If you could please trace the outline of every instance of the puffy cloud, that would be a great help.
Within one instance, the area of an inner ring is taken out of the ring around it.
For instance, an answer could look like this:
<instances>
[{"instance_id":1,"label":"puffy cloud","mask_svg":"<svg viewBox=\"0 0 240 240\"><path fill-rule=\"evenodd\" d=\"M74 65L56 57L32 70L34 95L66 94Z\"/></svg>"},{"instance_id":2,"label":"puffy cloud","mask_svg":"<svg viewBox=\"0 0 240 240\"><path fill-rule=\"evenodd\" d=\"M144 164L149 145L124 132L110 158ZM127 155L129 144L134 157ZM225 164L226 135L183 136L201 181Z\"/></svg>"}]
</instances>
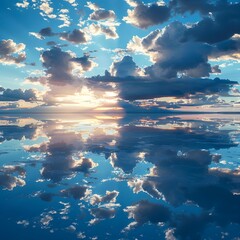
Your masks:
<instances>
[{"instance_id":1,"label":"puffy cloud","mask_svg":"<svg viewBox=\"0 0 240 240\"><path fill-rule=\"evenodd\" d=\"M81 82L77 76L77 74L92 70L96 65L91 59L90 54L86 54L82 57L76 57L75 53L70 52L66 52L62 51L59 47L53 47L52 49L44 51L41 56L42 64L46 69L45 71L46 75L38 77L30 77L26 79L30 82L38 82L42 84L57 85L57 86L62 85L68 85L70 86L76 84L75 89L78 85L78 89L81 85Z\"/></svg>"},{"instance_id":2,"label":"puffy cloud","mask_svg":"<svg viewBox=\"0 0 240 240\"><path fill-rule=\"evenodd\" d=\"M171 212L169 208L163 205L152 203L146 200L141 200L141 201L131 206L126 208L125 211L129 213L129 218L133 218L134 219L136 224L134 225L142 225L149 222L155 224L156 224L169 221L171 217Z\"/></svg>"},{"instance_id":3,"label":"puffy cloud","mask_svg":"<svg viewBox=\"0 0 240 240\"><path fill-rule=\"evenodd\" d=\"M114 218L115 217L116 209L111 208L107 208L99 207L100 208L96 208L90 209L91 216L92 214L95 218L89 222L91 223L89 224L95 224L102 220Z\"/></svg>"},{"instance_id":4,"label":"puffy cloud","mask_svg":"<svg viewBox=\"0 0 240 240\"><path fill-rule=\"evenodd\" d=\"M175 78L180 75L191 77L208 77L210 73L216 73L216 67L212 67L209 62L209 58L214 59L237 53L239 50L239 42L238 38L226 40L226 41L211 45L204 42L197 41L191 38L185 38L189 31L195 28L188 28L180 22L173 22L163 29L161 30L156 30L152 32L144 38L140 38L136 36L129 42L128 47L129 50L134 52L141 53L150 57L150 59L154 64L151 66L145 68L145 73L153 78L167 78L165 79ZM218 74L220 71L218 68Z\"/></svg>"},{"instance_id":5,"label":"puffy cloud","mask_svg":"<svg viewBox=\"0 0 240 240\"><path fill-rule=\"evenodd\" d=\"M79 152L82 152L84 148L83 140L79 134L54 131L54 126L52 126L53 130L49 131L48 136L50 137L50 141L39 145L25 146L25 150L31 152L39 152L45 154L45 158L41 172L43 179L48 179L56 183L60 182L63 179L69 178L73 178L77 173L90 174L94 168L95 168L99 165L90 159L85 157L79 156Z\"/></svg>"},{"instance_id":6,"label":"puffy cloud","mask_svg":"<svg viewBox=\"0 0 240 240\"><path fill-rule=\"evenodd\" d=\"M49 18L54 18L58 17L54 14L53 13L54 10L50 5L51 2L48 0L44 1L43 0L39 7L39 9L43 12L39 13L43 16L47 16Z\"/></svg>"},{"instance_id":7,"label":"puffy cloud","mask_svg":"<svg viewBox=\"0 0 240 240\"><path fill-rule=\"evenodd\" d=\"M55 32L54 34L51 28L52 27L46 27L48 28L44 28L39 31L39 34L43 37L45 37L48 36L46 37L53 36L55 35Z\"/></svg>"},{"instance_id":8,"label":"puffy cloud","mask_svg":"<svg viewBox=\"0 0 240 240\"><path fill-rule=\"evenodd\" d=\"M110 68L110 72L112 76L121 77L133 76L137 76L139 75L141 70L137 67L136 63L133 61L132 57L128 56L124 56L121 60L113 62Z\"/></svg>"},{"instance_id":9,"label":"puffy cloud","mask_svg":"<svg viewBox=\"0 0 240 240\"><path fill-rule=\"evenodd\" d=\"M93 23L89 25L89 29L91 34L94 35L105 35L106 39L115 39L119 38L119 37L116 31L116 27L114 26L103 26L103 25L98 23L98 24Z\"/></svg>"},{"instance_id":10,"label":"puffy cloud","mask_svg":"<svg viewBox=\"0 0 240 240\"><path fill-rule=\"evenodd\" d=\"M112 21L115 20L116 16L114 11L111 10L107 10L99 8L94 11L94 12L90 14L89 18L90 20L99 21L104 20L108 20Z\"/></svg>"},{"instance_id":11,"label":"puffy cloud","mask_svg":"<svg viewBox=\"0 0 240 240\"><path fill-rule=\"evenodd\" d=\"M102 196L95 194L91 196L90 202L92 205L96 205L104 203L110 203L108 202L112 203L116 202L116 199L119 194L119 192L117 191L106 191L106 195Z\"/></svg>"},{"instance_id":12,"label":"puffy cloud","mask_svg":"<svg viewBox=\"0 0 240 240\"><path fill-rule=\"evenodd\" d=\"M16 101L23 100L28 102L37 101L38 99L36 91L31 89L27 90L17 89L11 90L13 89L1 89L0 92L0 101Z\"/></svg>"},{"instance_id":13,"label":"puffy cloud","mask_svg":"<svg viewBox=\"0 0 240 240\"><path fill-rule=\"evenodd\" d=\"M12 190L17 186L21 186L21 187L25 185L25 181L22 179L25 177L26 173L25 169L23 167L19 166L8 165L1 168L0 169L0 185L3 189ZM17 176L14 176L14 174L17 174Z\"/></svg>"},{"instance_id":14,"label":"puffy cloud","mask_svg":"<svg viewBox=\"0 0 240 240\"><path fill-rule=\"evenodd\" d=\"M135 0L128 0L126 1L131 7L135 8L132 10L128 10L128 16L124 17L123 20L133 25L134 26L141 28L147 28L154 25L157 25L166 21L170 18L170 9L166 6L159 2L155 3L147 4L145 4L139 0L133 1Z\"/></svg>"},{"instance_id":15,"label":"puffy cloud","mask_svg":"<svg viewBox=\"0 0 240 240\"><path fill-rule=\"evenodd\" d=\"M70 84L73 80L73 77L72 72L74 68L73 65L72 61L71 61L73 57L70 53L66 52L64 52L59 48L55 47L50 50L43 52L41 57L43 66L47 69L45 74L49 75L48 80L49 83L54 85L55 84L61 84L63 85L69 82Z\"/></svg>"},{"instance_id":16,"label":"puffy cloud","mask_svg":"<svg viewBox=\"0 0 240 240\"><path fill-rule=\"evenodd\" d=\"M94 168L98 166L99 165L92 160L93 159L85 158L84 157L82 158L81 159L77 161L77 165L72 168L72 170L78 172L82 172L86 174L90 173L90 171Z\"/></svg>"},{"instance_id":17,"label":"puffy cloud","mask_svg":"<svg viewBox=\"0 0 240 240\"><path fill-rule=\"evenodd\" d=\"M21 3L20 2L15 4L17 5L15 6L22 8L28 8L29 4L29 2L25 0Z\"/></svg>"},{"instance_id":18,"label":"puffy cloud","mask_svg":"<svg viewBox=\"0 0 240 240\"><path fill-rule=\"evenodd\" d=\"M87 43L89 38L88 37L85 32L82 32L84 31L78 29L74 29L72 32L68 32L62 33L60 35L61 39L68 41L75 44L82 44Z\"/></svg>"},{"instance_id":19,"label":"puffy cloud","mask_svg":"<svg viewBox=\"0 0 240 240\"><path fill-rule=\"evenodd\" d=\"M7 39L9 40L1 40L0 43L0 63L6 65L13 65L22 66L24 61L26 60L26 54L24 51L26 46L22 43L17 44L11 39Z\"/></svg>"},{"instance_id":20,"label":"puffy cloud","mask_svg":"<svg viewBox=\"0 0 240 240\"><path fill-rule=\"evenodd\" d=\"M116 17L115 12L111 10L106 10L102 8L101 8L96 4L91 2L87 2L87 4L86 6L90 9L94 11L94 12L90 14L89 18L90 20L99 21L104 20L104 21L108 20L110 21L114 21Z\"/></svg>"},{"instance_id":21,"label":"puffy cloud","mask_svg":"<svg viewBox=\"0 0 240 240\"><path fill-rule=\"evenodd\" d=\"M71 187L67 189L61 190L61 195L64 197L72 197L77 200L81 200L85 198L85 197L89 195L90 192L89 191L87 186L76 186L78 185Z\"/></svg>"},{"instance_id":22,"label":"puffy cloud","mask_svg":"<svg viewBox=\"0 0 240 240\"><path fill-rule=\"evenodd\" d=\"M76 2L76 0L63 0L69 3L73 6L74 6L74 7L78 5Z\"/></svg>"},{"instance_id":23,"label":"puffy cloud","mask_svg":"<svg viewBox=\"0 0 240 240\"><path fill-rule=\"evenodd\" d=\"M116 39L119 37L115 28L120 24L115 21L116 17L115 12L111 10L106 10L91 2L87 2L87 7L94 11L94 12L90 14L89 19L90 21L94 21L98 23L91 23L86 29L89 33L89 35L105 35L106 39Z\"/></svg>"},{"instance_id":24,"label":"puffy cloud","mask_svg":"<svg viewBox=\"0 0 240 240\"><path fill-rule=\"evenodd\" d=\"M155 64L146 68L146 73L154 78L158 77L169 78L167 79L176 77L180 73L190 76L191 72L195 78L197 74L194 72L202 73L200 77L204 77L208 76L211 71L211 67L208 63L208 55L210 55L212 48L206 44L201 43L193 41L184 41L184 36L187 30L186 26L179 22L173 22L162 30L156 30L152 32L146 37L141 39L136 37L128 44L128 48L133 51L140 52L149 56L154 63ZM199 68L203 68L204 66L204 71L200 71Z\"/></svg>"},{"instance_id":25,"label":"puffy cloud","mask_svg":"<svg viewBox=\"0 0 240 240\"><path fill-rule=\"evenodd\" d=\"M92 70L96 65L97 67L97 64L91 60L91 58L89 54L87 53L85 53L83 57L76 58L72 58L71 60L72 62L77 64L78 67L81 67L81 71L84 72Z\"/></svg>"},{"instance_id":26,"label":"puffy cloud","mask_svg":"<svg viewBox=\"0 0 240 240\"><path fill-rule=\"evenodd\" d=\"M71 24L70 17L67 15L68 11L67 9L61 9L60 12L62 12L58 15L58 19L61 21L63 21L63 23L57 27L60 27L58 28L69 27Z\"/></svg>"}]
</instances>

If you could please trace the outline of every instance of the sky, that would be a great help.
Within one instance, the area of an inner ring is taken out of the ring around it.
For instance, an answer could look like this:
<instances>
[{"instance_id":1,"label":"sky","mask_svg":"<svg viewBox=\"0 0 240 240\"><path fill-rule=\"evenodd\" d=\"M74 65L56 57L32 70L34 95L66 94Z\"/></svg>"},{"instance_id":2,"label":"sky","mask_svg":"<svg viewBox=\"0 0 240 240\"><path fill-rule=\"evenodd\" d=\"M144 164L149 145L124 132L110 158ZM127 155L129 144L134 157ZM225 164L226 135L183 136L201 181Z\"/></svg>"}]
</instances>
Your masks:
<instances>
[{"instance_id":1,"label":"sky","mask_svg":"<svg viewBox=\"0 0 240 240\"><path fill-rule=\"evenodd\" d=\"M240 2L223 0L169 0L163 1L119 0L91 1L65 0L2 0L0 11L1 22L0 41L0 70L1 74L0 91L0 111L65 112L86 111L91 112L155 112L178 111L240 111L239 97L240 47Z\"/></svg>"}]
</instances>

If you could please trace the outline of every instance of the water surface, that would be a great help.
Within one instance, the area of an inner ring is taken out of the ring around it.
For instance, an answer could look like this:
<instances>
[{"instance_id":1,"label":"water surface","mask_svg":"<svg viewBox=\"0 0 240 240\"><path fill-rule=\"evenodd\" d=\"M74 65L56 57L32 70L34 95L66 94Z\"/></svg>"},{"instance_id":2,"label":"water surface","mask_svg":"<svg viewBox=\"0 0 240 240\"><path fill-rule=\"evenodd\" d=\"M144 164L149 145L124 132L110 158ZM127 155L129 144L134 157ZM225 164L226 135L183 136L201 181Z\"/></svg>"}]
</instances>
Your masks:
<instances>
[{"instance_id":1,"label":"water surface","mask_svg":"<svg viewBox=\"0 0 240 240\"><path fill-rule=\"evenodd\" d=\"M95 116L67 115L0 116L0 205L1 239L8 240L78 239L149 239L240 239L240 151L238 146L240 137L239 127L240 119L238 115L189 115L175 116L143 115L134 114L123 117L104 115Z\"/></svg>"}]
</instances>

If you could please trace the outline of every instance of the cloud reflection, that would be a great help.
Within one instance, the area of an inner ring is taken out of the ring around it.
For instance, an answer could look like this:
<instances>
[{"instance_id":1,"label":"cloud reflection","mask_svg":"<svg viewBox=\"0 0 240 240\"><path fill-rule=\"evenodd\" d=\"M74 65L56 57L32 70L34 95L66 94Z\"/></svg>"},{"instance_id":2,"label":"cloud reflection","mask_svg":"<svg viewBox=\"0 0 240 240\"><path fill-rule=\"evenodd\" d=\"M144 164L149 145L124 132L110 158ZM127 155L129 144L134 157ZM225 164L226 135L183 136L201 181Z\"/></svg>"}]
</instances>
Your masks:
<instances>
[{"instance_id":1,"label":"cloud reflection","mask_svg":"<svg viewBox=\"0 0 240 240\"><path fill-rule=\"evenodd\" d=\"M90 239L96 236L96 230L103 239L107 236L98 227L105 221L112 226L108 231L108 239L129 239L125 236L133 233L135 238L140 237L137 230L143 228L142 237L146 238L148 225L155 226L157 232L167 239L200 239L204 237L213 238L213 228L220 237L222 232L228 232L229 236L238 237L238 232L230 227L240 225L239 209L240 203L240 168L237 162L228 158L227 151L231 150L236 158L238 149L238 121L230 115L219 117L212 115L204 119L198 116L184 116L174 117L130 115L121 119L117 118L85 117L76 120L70 116L65 116L60 120L56 120L50 116L46 119L34 120L33 123L20 126L16 122L9 128L1 125L3 144L14 139L22 143L22 150L30 157L40 155L33 169L39 173L31 179L37 183L32 186L26 177L32 173L28 161L24 158L24 164L8 163L3 162L0 171L0 185L3 189L14 190L19 186L23 186L23 192L31 187L32 194L31 204L41 210L39 225L54 230L55 234L60 234L63 228L67 230L67 234L78 234L82 232ZM21 220L15 220L20 224L24 218L28 224L22 224L27 227L31 226L32 219L22 216ZM37 203L38 199L49 205L48 212ZM77 218L84 219L80 229L78 221L74 222ZM57 221L62 222L61 227L56 225ZM117 230L113 227L118 222ZM63 203L65 209L61 209Z\"/></svg>"}]
</instances>

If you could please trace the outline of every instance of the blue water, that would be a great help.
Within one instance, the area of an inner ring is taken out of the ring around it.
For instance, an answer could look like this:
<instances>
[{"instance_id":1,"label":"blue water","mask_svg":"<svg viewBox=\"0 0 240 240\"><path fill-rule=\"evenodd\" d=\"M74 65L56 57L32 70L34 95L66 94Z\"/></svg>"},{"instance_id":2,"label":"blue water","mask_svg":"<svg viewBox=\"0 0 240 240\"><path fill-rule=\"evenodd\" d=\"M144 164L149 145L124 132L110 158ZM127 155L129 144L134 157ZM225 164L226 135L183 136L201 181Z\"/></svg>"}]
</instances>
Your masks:
<instances>
[{"instance_id":1,"label":"blue water","mask_svg":"<svg viewBox=\"0 0 240 240\"><path fill-rule=\"evenodd\" d=\"M182 115L170 116L133 114L125 116L97 115L43 115L0 116L0 232L2 240L89 239L144 239L148 240L163 239L240 239L240 150L238 146L240 138L240 117L236 115Z\"/></svg>"}]
</instances>

